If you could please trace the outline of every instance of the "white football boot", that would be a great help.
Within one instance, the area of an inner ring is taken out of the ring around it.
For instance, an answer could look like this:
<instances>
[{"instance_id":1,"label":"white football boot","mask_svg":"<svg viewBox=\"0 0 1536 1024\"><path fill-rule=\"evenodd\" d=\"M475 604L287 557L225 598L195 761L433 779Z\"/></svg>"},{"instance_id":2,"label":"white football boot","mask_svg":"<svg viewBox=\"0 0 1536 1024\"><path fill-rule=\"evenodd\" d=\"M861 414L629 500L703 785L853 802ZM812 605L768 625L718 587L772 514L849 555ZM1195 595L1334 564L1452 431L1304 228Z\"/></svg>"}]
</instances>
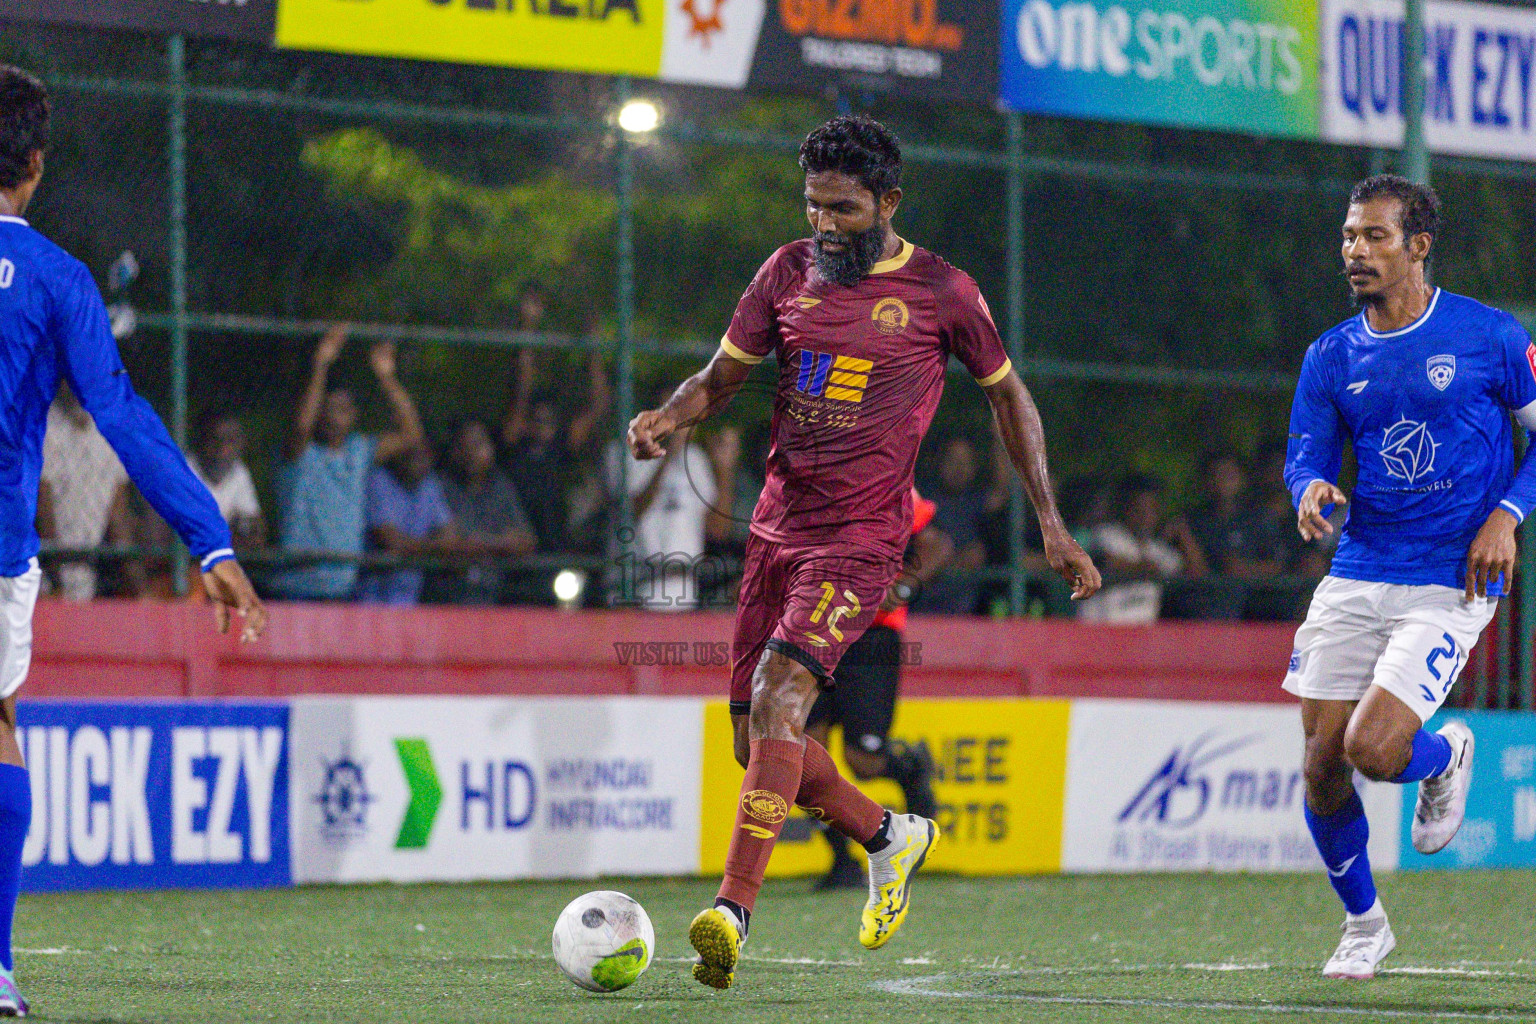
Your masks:
<instances>
[{"instance_id":1,"label":"white football boot","mask_svg":"<svg viewBox=\"0 0 1536 1024\"><path fill-rule=\"evenodd\" d=\"M1438 730L1438 734L1446 738L1451 747L1451 759L1445 774L1420 781L1416 808L1411 830L1412 844L1417 851L1426 855L1438 852L1450 843L1462 824L1472 777L1473 757L1475 741L1471 730L1462 722L1454 721Z\"/></svg>"},{"instance_id":2,"label":"white football boot","mask_svg":"<svg viewBox=\"0 0 1536 1024\"><path fill-rule=\"evenodd\" d=\"M1339 979L1367 980L1375 977L1377 965L1395 948L1395 937L1379 900L1372 909L1360 917L1348 915L1343 926L1344 934L1337 948L1323 969L1324 977Z\"/></svg>"}]
</instances>

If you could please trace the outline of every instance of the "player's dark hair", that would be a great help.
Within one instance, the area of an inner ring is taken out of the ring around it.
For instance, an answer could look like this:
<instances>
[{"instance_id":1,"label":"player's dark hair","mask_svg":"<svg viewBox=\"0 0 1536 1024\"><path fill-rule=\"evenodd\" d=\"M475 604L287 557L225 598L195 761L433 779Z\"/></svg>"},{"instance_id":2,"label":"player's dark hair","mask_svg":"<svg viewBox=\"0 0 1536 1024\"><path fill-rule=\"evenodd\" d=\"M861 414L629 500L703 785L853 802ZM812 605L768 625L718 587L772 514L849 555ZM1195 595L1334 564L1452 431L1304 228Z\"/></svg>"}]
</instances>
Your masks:
<instances>
[{"instance_id":1,"label":"player's dark hair","mask_svg":"<svg viewBox=\"0 0 1536 1024\"><path fill-rule=\"evenodd\" d=\"M799 151L799 165L806 173L839 172L855 178L878 199L900 185L901 157L899 143L895 135L881 123L863 115L840 115L813 130L805 139Z\"/></svg>"},{"instance_id":2,"label":"player's dark hair","mask_svg":"<svg viewBox=\"0 0 1536 1024\"><path fill-rule=\"evenodd\" d=\"M1355 185L1351 192L1349 201L1351 205L1361 204L1377 198L1388 197L1397 199L1400 203L1401 223L1405 239L1420 234L1429 234L1432 239L1438 234L1440 201L1437 193L1431 186L1418 184L1396 174L1381 174L1366 178Z\"/></svg>"},{"instance_id":3,"label":"player's dark hair","mask_svg":"<svg viewBox=\"0 0 1536 1024\"><path fill-rule=\"evenodd\" d=\"M36 77L16 67L0 64L0 188L14 189L28 177L32 153L47 149L50 106L46 89Z\"/></svg>"}]
</instances>

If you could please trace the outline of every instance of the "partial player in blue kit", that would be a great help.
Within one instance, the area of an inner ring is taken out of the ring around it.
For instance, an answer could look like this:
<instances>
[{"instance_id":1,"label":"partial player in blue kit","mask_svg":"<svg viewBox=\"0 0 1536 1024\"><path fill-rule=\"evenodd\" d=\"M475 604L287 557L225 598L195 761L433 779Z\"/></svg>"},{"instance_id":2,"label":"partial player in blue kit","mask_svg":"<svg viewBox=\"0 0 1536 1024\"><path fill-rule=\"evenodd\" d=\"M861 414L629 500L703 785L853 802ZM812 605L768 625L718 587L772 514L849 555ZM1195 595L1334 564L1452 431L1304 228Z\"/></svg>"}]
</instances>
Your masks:
<instances>
[{"instance_id":1,"label":"partial player in blue kit","mask_svg":"<svg viewBox=\"0 0 1536 1024\"><path fill-rule=\"evenodd\" d=\"M1343 938L1323 972L1331 978L1370 978L1396 941L1376 893L1367 854L1368 825L1352 773L1380 781L1420 784L1411 840L1426 855L1444 849L1461 825L1472 775L1474 736L1461 721L1430 734L1422 726L1442 705L1492 616L1515 564L1515 529L1536 504L1536 457L1514 468L1511 414L1527 431L1536 431L1536 346L1512 315L1429 285L1425 270L1438 228L1439 199L1431 188L1383 174L1355 186L1342 232L1345 272L1361 313L1324 334L1306 351L1293 405L1286 478L1298 508L1298 530L1308 541L1332 532L1330 506L1348 503L1349 513L1329 574L1319 585L1298 634L1283 688L1301 697L1305 735L1306 820L1346 913ZM1336 486L1345 443L1352 444L1359 472L1352 497Z\"/></svg>"},{"instance_id":2,"label":"partial player in blue kit","mask_svg":"<svg viewBox=\"0 0 1536 1024\"><path fill-rule=\"evenodd\" d=\"M26 1016L28 1006L15 985L10 935L20 876L22 851L31 818L31 787L16 737L16 695L30 668L33 612L41 578L35 524L47 410L64 378L149 502L184 540L199 564L220 632L227 630L232 610L243 618L242 639L254 642L265 627L266 613L233 554L230 532L207 488L199 481L150 405L134 392L120 358L103 300L87 268L34 230L22 217L43 176L49 108L45 87L27 73L0 64L0 980L0 1016Z\"/></svg>"}]
</instances>

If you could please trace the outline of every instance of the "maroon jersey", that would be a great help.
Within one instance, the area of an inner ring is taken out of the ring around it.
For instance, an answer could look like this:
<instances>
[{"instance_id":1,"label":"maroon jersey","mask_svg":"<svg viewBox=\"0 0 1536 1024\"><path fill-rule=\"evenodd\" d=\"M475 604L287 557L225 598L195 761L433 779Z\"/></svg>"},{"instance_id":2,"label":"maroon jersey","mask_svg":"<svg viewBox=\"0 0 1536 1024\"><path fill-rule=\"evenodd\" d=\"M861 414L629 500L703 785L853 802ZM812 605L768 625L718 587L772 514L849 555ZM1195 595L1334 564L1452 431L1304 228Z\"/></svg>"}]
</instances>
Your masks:
<instances>
[{"instance_id":1,"label":"maroon jersey","mask_svg":"<svg viewBox=\"0 0 1536 1024\"><path fill-rule=\"evenodd\" d=\"M800 240L781 248L764 264L743 296L721 345L729 356L750 364L776 353L779 373L765 486L752 518L751 531L771 542L795 546L847 544L899 558L911 533L913 476L918 450L941 396L948 357L954 354L984 387L1002 379L1012 367L979 289L969 276L905 240L897 257L876 264L868 278L849 288L825 280L815 268L812 241Z\"/></svg>"}]
</instances>

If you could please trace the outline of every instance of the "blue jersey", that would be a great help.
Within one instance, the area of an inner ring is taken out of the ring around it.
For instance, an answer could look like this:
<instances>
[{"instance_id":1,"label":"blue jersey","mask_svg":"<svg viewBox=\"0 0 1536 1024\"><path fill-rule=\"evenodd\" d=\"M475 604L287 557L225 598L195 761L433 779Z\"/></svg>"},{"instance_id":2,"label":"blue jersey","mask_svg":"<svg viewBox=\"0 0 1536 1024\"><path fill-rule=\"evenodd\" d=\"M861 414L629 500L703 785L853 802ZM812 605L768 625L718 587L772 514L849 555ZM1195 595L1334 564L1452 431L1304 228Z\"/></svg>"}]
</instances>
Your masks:
<instances>
[{"instance_id":1,"label":"blue jersey","mask_svg":"<svg viewBox=\"0 0 1536 1024\"><path fill-rule=\"evenodd\" d=\"M1319 478L1336 484L1346 440L1353 445L1358 471L1347 520L1330 570L1333 576L1381 583L1462 587L1468 547L1492 511L1501 506L1521 521L1536 504L1536 460L1529 455L1514 473L1511 411L1527 430L1536 429L1536 350L1524 328L1509 314L1437 288L1426 312L1407 328L1384 334L1371 330L1363 312L1324 334L1306 352L1292 410L1286 480L1298 505L1308 485Z\"/></svg>"},{"instance_id":2,"label":"blue jersey","mask_svg":"<svg viewBox=\"0 0 1536 1024\"><path fill-rule=\"evenodd\" d=\"M178 532L204 569L232 556L230 531L209 491L197 478L151 406L134 392L123 367L103 301L87 268L16 217L0 216L0 576L21 576L40 547L35 525L47 412L63 377L118 455L126 471L158 513Z\"/></svg>"}]
</instances>

